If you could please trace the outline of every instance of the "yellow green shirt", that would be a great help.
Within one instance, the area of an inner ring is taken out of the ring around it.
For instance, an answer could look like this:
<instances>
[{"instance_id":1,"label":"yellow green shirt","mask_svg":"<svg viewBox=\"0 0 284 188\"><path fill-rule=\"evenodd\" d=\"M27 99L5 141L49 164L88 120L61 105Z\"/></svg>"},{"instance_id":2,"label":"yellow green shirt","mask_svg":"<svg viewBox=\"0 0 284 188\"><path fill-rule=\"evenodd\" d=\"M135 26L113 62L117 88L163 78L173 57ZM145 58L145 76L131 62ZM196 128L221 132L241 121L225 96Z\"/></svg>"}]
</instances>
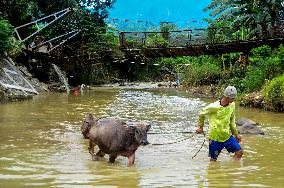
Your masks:
<instances>
[{"instance_id":1,"label":"yellow green shirt","mask_svg":"<svg viewBox=\"0 0 284 188\"><path fill-rule=\"evenodd\" d=\"M209 123L209 139L214 140L219 142L223 142L229 139L232 134L237 134L238 132L235 122L235 103L233 102L229 104L229 105L225 107L221 106L220 101L216 101L216 102L210 104L200 111L198 119L198 126L203 128L204 124L205 117L208 117Z\"/></svg>"}]
</instances>

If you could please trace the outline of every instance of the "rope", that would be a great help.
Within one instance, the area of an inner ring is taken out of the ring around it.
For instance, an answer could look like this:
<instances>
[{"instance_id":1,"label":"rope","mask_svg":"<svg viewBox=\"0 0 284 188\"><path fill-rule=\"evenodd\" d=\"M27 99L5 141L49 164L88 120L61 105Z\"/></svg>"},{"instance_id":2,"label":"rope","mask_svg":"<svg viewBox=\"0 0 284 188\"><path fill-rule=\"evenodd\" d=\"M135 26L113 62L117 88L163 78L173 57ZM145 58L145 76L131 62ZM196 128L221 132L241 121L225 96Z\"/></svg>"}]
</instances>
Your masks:
<instances>
[{"instance_id":1,"label":"rope","mask_svg":"<svg viewBox=\"0 0 284 188\"><path fill-rule=\"evenodd\" d=\"M180 140L172 142L162 143L158 143L150 144L154 146L161 145L168 145L177 143L185 141L193 137L195 134L193 134L193 135L187 138ZM162 133L153 133L156 134L164 134ZM189 133L196 133L194 132L186 132ZM169 133L164 133L167 134L171 134ZM183 131L182 133L184 133Z\"/></svg>"},{"instance_id":2,"label":"rope","mask_svg":"<svg viewBox=\"0 0 284 188\"><path fill-rule=\"evenodd\" d=\"M197 133L194 131L182 131L180 132L149 132L146 134L173 134L180 133L184 134L193 133Z\"/></svg>"},{"instance_id":3,"label":"rope","mask_svg":"<svg viewBox=\"0 0 284 188\"><path fill-rule=\"evenodd\" d=\"M194 156L192 156L192 158L193 160L195 156L196 157L198 153L199 153L202 148L204 144L206 139L205 132L203 132L204 139L202 145L201 146Z\"/></svg>"},{"instance_id":4,"label":"rope","mask_svg":"<svg viewBox=\"0 0 284 188\"><path fill-rule=\"evenodd\" d=\"M164 143L162 143L150 144L154 146L168 145L177 143L185 141L193 137L196 134L193 134L193 135L187 138L180 140L172 142ZM203 130L203 135L204 137L203 142L198 150L195 154L195 155L192 156L192 159L194 159L201 150L204 145L206 140L206 136L204 131ZM150 132L150 133L147 134L174 134L172 133L161 133ZM178 132L181 133L195 133L197 132L187 131L185 132Z\"/></svg>"}]
</instances>

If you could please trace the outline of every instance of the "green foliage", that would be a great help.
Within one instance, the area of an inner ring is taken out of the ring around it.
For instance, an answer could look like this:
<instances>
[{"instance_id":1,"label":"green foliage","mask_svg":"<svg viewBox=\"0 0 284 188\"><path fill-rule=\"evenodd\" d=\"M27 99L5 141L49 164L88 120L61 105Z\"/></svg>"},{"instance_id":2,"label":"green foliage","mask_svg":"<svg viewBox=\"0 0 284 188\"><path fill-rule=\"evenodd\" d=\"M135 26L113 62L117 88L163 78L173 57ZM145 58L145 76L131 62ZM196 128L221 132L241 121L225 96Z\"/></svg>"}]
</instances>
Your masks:
<instances>
[{"instance_id":1,"label":"green foliage","mask_svg":"<svg viewBox=\"0 0 284 188\"><path fill-rule=\"evenodd\" d=\"M72 54L82 54L82 52L105 49L112 45L115 39L112 35L106 32L107 28L104 20L108 15L108 9L112 8L112 6L115 0L107 0L103 1L99 0L90 0L86 1L82 0L64 0L60 1L54 0L48 0L44 1L38 0L18 0L6 1L0 0L0 11L9 22L14 26L25 24L51 14L68 8L73 9L62 19L57 21L50 26L39 33L42 36L47 40L77 29L83 30L82 35L78 37L76 41L72 41L73 43L68 46L69 50L72 49ZM27 36L34 32L34 25L20 30L21 35ZM66 51L62 51L66 56L71 55ZM26 42L30 43L33 39ZM113 46L117 48L117 45Z\"/></svg>"},{"instance_id":2,"label":"green foliage","mask_svg":"<svg viewBox=\"0 0 284 188\"><path fill-rule=\"evenodd\" d=\"M163 22L161 22L160 25L160 31L162 32L162 36L167 42L169 39L170 33L168 33L176 28L176 25L171 23Z\"/></svg>"},{"instance_id":3,"label":"green foliage","mask_svg":"<svg viewBox=\"0 0 284 188\"><path fill-rule=\"evenodd\" d=\"M228 42L230 41L232 37L232 33L231 28L228 27L229 23L226 21L217 21L210 19L205 19L205 21L209 23L210 27L206 30L206 39L208 43L221 43Z\"/></svg>"},{"instance_id":4,"label":"green foliage","mask_svg":"<svg viewBox=\"0 0 284 188\"><path fill-rule=\"evenodd\" d=\"M133 65L132 70L133 68L133 77L132 79L140 81L158 81L162 80L162 78L166 72L165 72L161 70L161 66L157 66L153 65L153 62L147 62L143 65L141 65L137 64Z\"/></svg>"},{"instance_id":5,"label":"green foliage","mask_svg":"<svg viewBox=\"0 0 284 188\"><path fill-rule=\"evenodd\" d=\"M230 20L220 20L218 19L214 20L206 18L205 21L209 23L209 27L206 30L206 37L207 43L222 43L234 41L239 40L247 40L252 39L253 35L250 33L252 33L252 29L248 27L243 25L241 26L236 26L236 27L231 24L233 22Z\"/></svg>"},{"instance_id":6,"label":"green foliage","mask_svg":"<svg viewBox=\"0 0 284 188\"><path fill-rule=\"evenodd\" d=\"M272 49L268 46L263 46L261 47L255 48L251 50L252 55L249 59L250 61L250 65L246 67L238 67L240 68L235 67L231 72L229 82L230 83L239 85L240 92L248 93L254 91L259 91L262 87L265 81L273 78L284 73L284 68L283 63L280 58L282 54L279 52L272 56ZM283 49L280 46L279 49Z\"/></svg>"},{"instance_id":7,"label":"green foliage","mask_svg":"<svg viewBox=\"0 0 284 188\"><path fill-rule=\"evenodd\" d=\"M92 85L109 83L115 75L115 73L111 66L109 64L99 65L94 64L89 66L79 68L76 70L72 70L75 71L71 74L74 76L72 80L70 80L71 84L73 84L73 86L76 86L82 84L82 83Z\"/></svg>"},{"instance_id":8,"label":"green foliage","mask_svg":"<svg viewBox=\"0 0 284 188\"><path fill-rule=\"evenodd\" d=\"M254 61L243 64L239 61L240 53L225 54L221 57L208 56L190 57L162 58L158 60L159 64L163 65L172 65L174 68L174 72L181 76L184 84L188 86L194 85L213 84L219 83L220 84L231 84L237 86L240 93L248 93L254 91L259 91L262 87L265 81L273 78L284 73L284 61L283 57L284 49L282 45L274 54L269 46L263 46L258 48L253 49L251 57Z\"/></svg>"},{"instance_id":9,"label":"green foliage","mask_svg":"<svg viewBox=\"0 0 284 188\"><path fill-rule=\"evenodd\" d=\"M54 0L9 0L11 1L0 0L0 10L6 19L10 21L12 25L17 26L27 23L35 19L39 18L67 8L72 8L82 11L82 13L91 15L96 23L104 24L104 20L108 15L108 9L112 8L113 4L116 0L103 0L105 1L97 0L60 0L62 1ZM73 25L75 22L73 20ZM79 21L79 19L76 20Z\"/></svg>"},{"instance_id":10,"label":"green foliage","mask_svg":"<svg viewBox=\"0 0 284 188\"><path fill-rule=\"evenodd\" d=\"M271 57L264 59L261 65L257 64L260 68L262 68L265 73L266 80L267 79L271 79L277 76L278 76L284 72L284 68L283 63L278 56L274 56L276 57Z\"/></svg>"},{"instance_id":11,"label":"green foliage","mask_svg":"<svg viewBox=\"0 0 284 188\"><path fill-rule=\"evenodd\" d=\"M182 80L183 84L188 86L197 85L209 84L218 82L221 77L222 72L221 67L221 63L220 58L216 58L212 56L207 56L193 57L187 56L189 57L164 58L160 58L152 60L152 64L157 64L156 68L157 67L161 67L160 73L155 73L158 75L157 78L163 76L160 74L170 74L175 77L179 76Z\"/></svg>"},{"instance_id":12,"label":"green foliage","mask_svg":"<svg viewBox=\"0 0 284 188\"><path fill-rule=\"evenodd\" d=\"M268 106L273 108L273 110L278 111L283 111L284 109L284 74L280 76L275 78L269 82L267 82L261 91L261 92L264 97L264 101L266 104Z\"/></svg>"},{"instance_id":13,"label":"green foliage","mask_svg":"<svg viewBox=\"0 0 284 188\"><path fill-rule=\"evenodd\" d=\"M272 50L270 46L264 45L264 46L252 49L251 51L252 55L250 59L252 65L261 69L264 73L265 79L271 79L283 73L284 69L284 63L282 60L282 55L283 51L280 50L284 48L281 45L279 48L279 52L275 54L272 53Z\"/></svg>"},{"instance_id":14,"label":"green foliage","mask_svg":"<svg viewBox=\"0 0 284 188\"><path fill-rule=\"evenodd\" d=\"M18 26L29 22L34 18L39 16L39 12L38 8L37 1L22 0L9 0L11 1L0 0L0 11L4 17L6 19L14 26Z\"/></svg>"},{"instance_id":15,"label":"green foliage","mask_svg":"<svg viewBox=\"0 0 284 188\"><path fill-rule=\"evenodd\" d=\"M217 83L220 78L221 78L222 72L221 67L211 62L204 62L199 64L198 62L196 63L192 63L186 66L181 74L182 80L183 80L183 84L189 86L193 86L202 85L213 84Z\"/></svg>"},{"instance_id":16,"label":"green foliage","mask_svg":"<svg viewBox=\"0 0 284 188\"><path fill-rule=\"evenodd\" d=\"M167 47L168 45L168 41L164 39L166 38L162 37L162 35L158 34L149 34L147 38L145 44L146 47Z\"/></svg>"},{"instance_id":17,"label":"green foliage","mask_svg":"<svg viewBox=\"0 0 284 188\"><path fill-rule=\"evenodd\" d=\"M263 45L263 46L255 48L251 50L252 56L251 61L259 60L260 59L264 59L271 56L272 52L272 51L271 47L267 45Z\"/></svg>"},{"instance_id":18,"label":"green foliage","mask_svg":"<svg viewBox=\"0 0 284 188\"><path fill-rule=\"evenodd\" d=\"M95 52L99 51L115 49L119 48L119 38L115 33L110 30L105 29L107 28L102 26L101 27L97 26L91 29L92 31L91 33L87 32L88 33L84 33L84 38L89 36L89 40L86 41L86 47L87 47L89 52ZM108 30L106 31L108 32L104 32L104 30Z\"/></svg>"},{"instance_id":19,"label":"green foliage","mask_svg":"<svg viewBox=\"0 0 284 188\"><path fill-rule=\"evenodd\" d=\"M181 57L169 58L162 58L159 60L161 64L168 64L172 65L176 66L174 65L185 64L189 64L194 61L198 59L196 57L186 56L183 57L182 55Z\"/></svg>"},{"instance_id":20,"label":"green foliage","mask_svg":"<svg viewBox=\"0 0 284 188\"><path fill-rule=\"evenodd\" d=\"M17 47L17 43L13 36L13 27L9 23L8 21L3 19L0 16L0 57L6 50L7 52L10 51L13 47Z\"/></svg>"},{"instance_id":21,"label":"green foliage","mask_svg":"<svg viewBox=\"0 0 284 188\"><path fill-rule=\"evenodd\" d=\"M265 75L264 70L258 67L250 66L245 74L245 78L241 80L239 84L240 92L244 92L248 93L253 91L260 90L265 80Z\"/></svg>"},{"instance_id":22,"label":"green foliage","mask_svg":"<svg viewBox=\"0 0 284 188\"><path fill-rule=\"evenodd\" d=\"M176 25L172 23L161 22L160 25L160 31L163 32L168 32L174 30L176 27Z\"/></svg>"},{"instance_id":23,"label":"green foliage","mask_svg":"<svg viewBox=\"0 0 284 188\"><path fill-rule=\"evenodd\" d=\"M232 40L239 40L244 41L249 40L253 38L252 31L252 29L246 26L243 25L239 27L236 31L232 33Z\"/></svg>"},{"instance_id":24,"label":"green foliage","mask_svg":"<svg viewBox=\"0 0 284 188\"><path fill-rule=\"evenodd\" d=\"M129 48L133 48L142 47L142 45L143 45L141 41L137 35L133 34L128 34L130 35L125 35L125 38L126 44Z\"/></svg>"},{"instance_id":25,"label":"green foliage","mask_svg":"<svg viewBox=\"0 0 284 188\"><path fill-rule=\"evenodd\" d=\"M277 53L276 54L279 58L281 62L281 63L280 67L284 69L284 47L282 43L277 50Z\"/></svg>"},{"instance_id":26,"label":"green foliage","mask_svg":"<svg viewBox=\"0 0 284 188\"><path fill-rule=\"evenodd\" d=\"M239 29L236 30L244 30L240 28L242 27L250 28L247 31L248 36L252 37L254 34L257 38L257 35L262 34L266 35L268 30L272 29L275 24L277 19L279 19L281 15L280 13L283 12L283 2L279 0L274 1L268 0L262 0L264 1L256 0L252 1L242 0L235 1L227 0L214 0L203 10L210 13L209 15L216 18L216 22L226 22L230 23L229 25Z\"/></svg>"}]
</instances>

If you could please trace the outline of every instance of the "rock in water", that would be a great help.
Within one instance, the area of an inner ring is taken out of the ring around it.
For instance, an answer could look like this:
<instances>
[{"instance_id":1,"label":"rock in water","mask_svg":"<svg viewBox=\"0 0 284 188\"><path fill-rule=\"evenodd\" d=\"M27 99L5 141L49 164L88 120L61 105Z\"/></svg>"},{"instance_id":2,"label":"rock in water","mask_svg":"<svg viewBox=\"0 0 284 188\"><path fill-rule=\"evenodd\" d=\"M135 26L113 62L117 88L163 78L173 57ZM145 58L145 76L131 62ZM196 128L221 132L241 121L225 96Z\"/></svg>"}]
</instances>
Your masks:
<instances>
[{"instance_id":1,"label":"rock in water","mask_svg":"<svg viewBox=\"0 0 284 188\"><path fill-rule=\"evenodd\" d=\"M242 134L257 134L264 135L264 132L258 127L259 123L257 123L249 119L245 118L241 118L237 120L236 119L236 123L239 133Z\"/></svg>"}]
</instances>

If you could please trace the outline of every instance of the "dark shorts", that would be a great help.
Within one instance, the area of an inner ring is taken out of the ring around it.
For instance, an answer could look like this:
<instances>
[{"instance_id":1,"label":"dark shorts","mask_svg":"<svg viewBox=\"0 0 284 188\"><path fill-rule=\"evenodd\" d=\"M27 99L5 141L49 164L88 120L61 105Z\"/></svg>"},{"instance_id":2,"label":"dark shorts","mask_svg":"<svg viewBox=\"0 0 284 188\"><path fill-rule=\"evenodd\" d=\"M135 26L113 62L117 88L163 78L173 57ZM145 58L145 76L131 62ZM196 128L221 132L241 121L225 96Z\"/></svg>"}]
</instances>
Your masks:
<instances>
[{"instance_id":1,"label":"dark shorts","mask_svg":"<svg viewBox=\"0 0 284 188\"><path fill-rule=\"evenodd\" d=\"M231 136L227 141L223 142L219 142L212 140L209 141L209 156L213 159L217 160L217 158L219 154L223 148L226 148L228 152L233 153L237 151L241 150L241 146L240 145L237 141L234 136Z\"/></svg>"}]
</instances>

